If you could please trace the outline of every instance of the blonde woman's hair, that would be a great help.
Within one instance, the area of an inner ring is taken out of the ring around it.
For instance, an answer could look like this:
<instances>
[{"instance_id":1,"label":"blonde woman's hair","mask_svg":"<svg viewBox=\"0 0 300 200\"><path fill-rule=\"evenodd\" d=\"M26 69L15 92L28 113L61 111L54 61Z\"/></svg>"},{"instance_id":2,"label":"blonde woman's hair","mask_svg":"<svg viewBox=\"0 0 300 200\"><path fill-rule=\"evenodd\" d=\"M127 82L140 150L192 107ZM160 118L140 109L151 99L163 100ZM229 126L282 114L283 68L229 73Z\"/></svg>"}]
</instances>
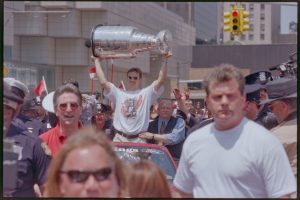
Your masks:
<instances>
[{"instance_id":1,"label":"blonde woman's hair","mask_svg":"<svg viewBox=\"0 0 300 200\"><path fill-rule=\"evenodd\" d=\"M64 197L60 191L60 171L63 165L65 160L68 155L72 150L88 146L97 145L104 149L111 159L115 166L115 173L119 187L119 196L127 195L126 184L126 177L125 177L123 164L115 152L110 142L105 135L105 134L98 131L91 127L86 127L81 129L73 135L68 138L61 149L60 149L58 153L53 159L50 164L47 175L47 179L45 185L45 193L44 193L46 197Z\"/></svg>"}]
</instances>

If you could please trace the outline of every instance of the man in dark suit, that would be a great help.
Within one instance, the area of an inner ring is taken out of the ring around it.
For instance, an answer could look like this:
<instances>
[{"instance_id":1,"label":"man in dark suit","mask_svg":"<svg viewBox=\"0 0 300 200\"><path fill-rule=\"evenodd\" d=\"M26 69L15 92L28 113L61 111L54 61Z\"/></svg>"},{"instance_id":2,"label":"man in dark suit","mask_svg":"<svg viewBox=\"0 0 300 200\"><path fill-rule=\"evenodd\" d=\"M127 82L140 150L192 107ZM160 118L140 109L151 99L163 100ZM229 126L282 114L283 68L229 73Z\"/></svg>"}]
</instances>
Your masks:
<instances>
[{"instance_id":1,"label":"man in dark suit","mask_svg":"<svg viewBox=\"0 0 300 200\"><path fill-rule=\"evenodd\" d=\"M154 121L150 122L148 129L149 132L141 133L139 137L147 139L149 143L156 143L161 145L165 145L169 150L172 156L177 160L180 158L182 146L183 142L184 142L186 129L185 128L185 121L181 118L176 118L172 116L173 108L171 99L160 99L158 109L158 117L156 117Z\"/></svg>"}]
</instances>

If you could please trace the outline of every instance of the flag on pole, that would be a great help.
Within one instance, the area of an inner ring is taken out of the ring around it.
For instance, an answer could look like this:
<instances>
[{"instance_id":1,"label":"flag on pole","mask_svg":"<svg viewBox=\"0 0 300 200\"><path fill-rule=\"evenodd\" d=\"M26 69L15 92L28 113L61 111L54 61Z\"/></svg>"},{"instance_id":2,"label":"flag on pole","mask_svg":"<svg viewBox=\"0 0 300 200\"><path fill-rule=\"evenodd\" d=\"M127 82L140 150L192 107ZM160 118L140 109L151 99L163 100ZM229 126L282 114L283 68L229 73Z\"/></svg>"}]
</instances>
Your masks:
<instances>
[{"instance_id":1,"label":"flag on pole","mask_svg":"<svg viewBox=\"0 0 300 200\"><path fill-rule=\"evenodd\" d=\"M46 92L48 95L48 93L45 80L44 77L44 75L42 79L34 89L34 91L37 95L38 96L42 96L43 92Z\"/></svg>"},{"instance_id":2,"label":"flag on pole","mask_svg":"<svg viewBox=\"0 0 300 200\"><path fill-rule=\"evenodd\" d=\"M95 79L96 75L96 67L94 66L92 66L88 68L88 72L89 72L90 79Z\"/></svg>"},{"instance_id":3,"label":"flag on pole","mask_svg":"<svg viewBox=\"0 0 300 200\"><path fill-rule=\"evenodd\" d=\"M120 85L119 83L118 88L122 89L122 90L126 91L126 89L123 81L121 79Z\"/></svg>"}]
</instances>

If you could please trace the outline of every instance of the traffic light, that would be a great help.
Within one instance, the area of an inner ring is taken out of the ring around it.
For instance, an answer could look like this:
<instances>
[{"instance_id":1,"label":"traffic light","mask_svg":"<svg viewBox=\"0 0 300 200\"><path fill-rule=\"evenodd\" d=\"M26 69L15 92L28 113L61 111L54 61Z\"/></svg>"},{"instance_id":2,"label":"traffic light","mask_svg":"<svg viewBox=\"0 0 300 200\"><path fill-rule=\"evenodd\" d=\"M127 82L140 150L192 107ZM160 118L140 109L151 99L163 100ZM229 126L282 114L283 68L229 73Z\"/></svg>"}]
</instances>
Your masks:
<instances>
[{"instance_id":1,"label":"traffic light","mask_svg":"<svg viewBox=\"0 0 300 200\"><path fill-rule=\"evenodd\" d=\"M224 12L224 16L223 14L224 18L224 30L225 32L230 31L231 32L232 31L231 26L231 13L229 12Z\"/></svg>"},{"instance_id":2,"label":"traffic light","mask_svg":"<svg viewBox=\"0 0 300 200\"><path fill-rule=\"evenodd\" d=\"M241 16L240 10L236 8L237 9L232 9L231 12L231 24L232 30L230 31L234 34L239 34L241 32L241 28L240 24Z\"/></svg>"},{"instance_id":3,"label":"traffic light","mask_svg":"<svg viewBox=\"0 0 300 200\"><path fill-rule=\"evenodd\" d=\"M241 26L241 32L246 31L250 29L248 23L249 25L249 17L248 19L249 15L249 12L247 11L241 10L241 20L240 18Z\"/></svg>"},{"instance_id":4,"label":"traffic light","mask_svg":"<svg viewBox=\"0 0 300 200\"><path fill-rule=\"evenodd\" d=\"M224 12L224 29L225 33L226 31L230 32L234 35L237 35L242 34L243 31L245 31L249 30L249 12L245 11L244 8L235 6L231 8L230 12Z\"/></svg>"}]
</instances>

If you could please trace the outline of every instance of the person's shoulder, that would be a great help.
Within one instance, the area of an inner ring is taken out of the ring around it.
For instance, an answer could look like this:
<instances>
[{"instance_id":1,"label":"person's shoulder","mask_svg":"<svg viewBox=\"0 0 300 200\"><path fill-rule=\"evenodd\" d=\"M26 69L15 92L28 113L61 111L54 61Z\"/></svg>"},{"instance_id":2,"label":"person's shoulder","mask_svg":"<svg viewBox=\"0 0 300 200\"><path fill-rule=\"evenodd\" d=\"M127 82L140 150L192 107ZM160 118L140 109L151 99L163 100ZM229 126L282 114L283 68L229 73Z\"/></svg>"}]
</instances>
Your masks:
<instances>
[{"instance_id":1,"label":"person's shoulder","mask_svg":"<svg viewBox=\"0 0 300 200\"><path fill-rule=\"evenodd\" d=\"M252 130L251 131L256 133L261 132L266 133L270 133L270 131L268 130L263 126L252 120L245 118L245 125L248 130Z\"/></svg>"},{"instance_id":2,"label":"person's shoulder","mask_svg":"<svg viewBox=\"0 0 300 200\"><path fill-rule=\"evenodd\" d=\"M29 131L23 131L22 133L30 142L35 143L41 143L42 141L41 137L40 139L39 136L36 135L28 132Z\"/></svg>"},{"instance_id":3,"label":"person's shoulder","mask_svg":"<svg viewBox=\"0 0 300 200\"><path fill-rule=\"evenodd\" d=\"M186 140L186 141L195 142L200 141L198 140L207 139L205 138L210 137L211 134L209 134L212 124L212 122L208 123L206 125L194 130L195 131L190 132Z\"/></svg>"},{"instance_id":4,"label":"person's shoulder","mask_svg":"<svg viewBox=\"0 0 300 200\"><path fill-rule=\"evenodd\" d=\"M255 140L253 140L256 144L263 143L277 143L279 142L275 135L270 131L261 125L251 120L248 120L247 118L246 127L245 125L245 130L248 130L249 132L248 136L253 138Z\"/></svg>"},{"instance_id":5,"label":"person's shoulder","mask_svg":"<svg viewBox=\"0 0 300 200\"><path fill-rule=\"evenodd\" d=\"M25 115L21 114L17 116L19 117L16 118L16 120L20 120L24 122L31 121L32 121L32 118L29 117Z\"/></svg>"},{"instance_id":6,"label":"person's shoulder","mask_svg":"<svg viewBox=\"0 0 300 200\"><path fill-rule=\"evenodd\" d=\"M159 116L158 118L158 116L155 118L150 122L149 121L149 125L154 125L158 123Z\"/></svg>"},{"instance_id":7,"label":"person's shoulder","mask_svg":"<svg viewBox=\"0 0 300 200\"><path fill-rule=\"evenodd\" d=\"M178 116L174 117L174 120L177 120L177 124L178 122L181 123L185 123L185 120L181 117L176 117Z\"/></svg>"},{"instance_id":8,"label":"person's shoulder","mask_svg":"<svg viewBox=\"0 0 300 200\"><path fill-rule=\"evenodd\" d=\"M212 123L214 120L213 118L208 118L210 119L206 119L196 124L192 127L190 129L188 132L188 136L189 135L192 133L193 133L201 128L202 128L207 125Z\"/></svg>"},{"instance_id":9,"label":"person's shoulder","mask_svg":"<svg viewBox=\"0 0 300 200\"><path fill-rule=\"evenodd\" d=\"M158 82L158 80L154 80L152 83L142 89L154 89L152 90L157 91L155 89L156 85ZM161 88L164 89L164 86L163 85L158 88L161 89Z\"/></svg>"},{"instance_id":10,"label":"person's shoulder","mask_svg":"<svg viewBox=\"0 0 300 200\"><path fill-rule=\"evenodd\" d=\"M57 130L57 126L55 126L55 127L45 132L38 136L44 140L46 140L52 136L54 135L54 134Z\"/></svg>"}]
</instances>

